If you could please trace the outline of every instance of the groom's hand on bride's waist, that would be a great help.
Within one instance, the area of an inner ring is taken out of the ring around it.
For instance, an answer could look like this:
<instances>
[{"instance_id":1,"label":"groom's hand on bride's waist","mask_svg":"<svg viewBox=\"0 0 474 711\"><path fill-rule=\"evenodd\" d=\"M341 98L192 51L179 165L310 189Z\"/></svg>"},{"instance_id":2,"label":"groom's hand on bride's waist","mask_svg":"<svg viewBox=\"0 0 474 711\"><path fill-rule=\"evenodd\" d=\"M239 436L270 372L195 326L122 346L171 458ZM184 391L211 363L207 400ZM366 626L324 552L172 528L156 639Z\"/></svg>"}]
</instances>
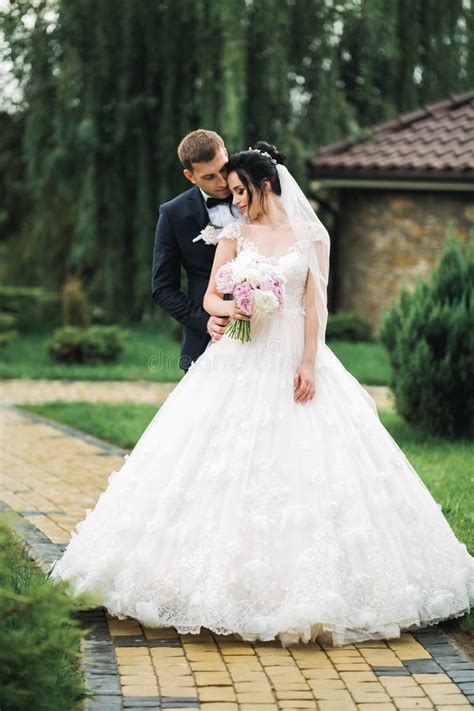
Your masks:
<instances>
[{"instance_id":1,"label":"groom's hand on bride's waist","mask_svg":"<svg viewBox=\"0 0 474 711\"><path fill-rule=\"evenodd\" d=\"M207 323L207 331L211 337L213 341L217 341L221 338L223 333L226 326L229 322L230 318L222 316L210 316Z\"/></svg>"}]
</instances>

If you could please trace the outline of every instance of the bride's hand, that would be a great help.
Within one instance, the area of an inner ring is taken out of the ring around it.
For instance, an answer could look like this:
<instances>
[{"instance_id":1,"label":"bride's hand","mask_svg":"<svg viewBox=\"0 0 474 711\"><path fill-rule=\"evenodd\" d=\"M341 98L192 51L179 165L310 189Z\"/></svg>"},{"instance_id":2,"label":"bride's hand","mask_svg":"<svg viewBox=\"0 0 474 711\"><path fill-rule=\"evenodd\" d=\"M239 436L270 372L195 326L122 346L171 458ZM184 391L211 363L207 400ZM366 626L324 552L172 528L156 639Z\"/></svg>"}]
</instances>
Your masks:
<instances>
[{"instance_id":1,"label":"bride's hand","mask_svg":"<svg viewBox=\"0 0 474 711\"><path fill-rule=\"evenodd\" d=\"M229 302L231 304L231 308L230 319L234 318L244 320L249 320L252 318L240 309L237 305L236 300L233 300Z\"/></svg>"},{"instance_id":2,"label":"bride's hand","mask_svg":"<svg viewBox=\"0 0 474 711\"><path fill-rule=\"evenodd\" d=\"M294 397L296 402L306 403L314 397L315 391L315 387L314 368L307 364L301 363L297 370L294 379Z\"/></svg>"}]
</instances>

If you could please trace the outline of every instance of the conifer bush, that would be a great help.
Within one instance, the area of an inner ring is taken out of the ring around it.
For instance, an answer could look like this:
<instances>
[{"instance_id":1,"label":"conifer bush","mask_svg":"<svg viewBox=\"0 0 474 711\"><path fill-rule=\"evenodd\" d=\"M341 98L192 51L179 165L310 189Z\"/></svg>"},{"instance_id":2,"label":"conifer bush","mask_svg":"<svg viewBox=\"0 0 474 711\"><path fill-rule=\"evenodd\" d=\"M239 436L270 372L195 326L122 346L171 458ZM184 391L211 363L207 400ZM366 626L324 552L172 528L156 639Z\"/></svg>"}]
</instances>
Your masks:
<instances>
[{"instance_id":1,"label":"conifer bush","mask_svg":"<svg viewBox=\"0 0 474 711\"><path fill-rule=\"evenodd\" d=\"M0 708L10 711L24 711L28 709L39 711L70 711L82 708L82 700L88 695L80 666L80 645L82 633L77 620L78 604L67 595L62 587L48 580L36 566L30 562L5 521L0 520Z\"/></svg>"},{"instance_id":2,"label":"conifer bush","mask_svg":"<svg viewBox=\"0 0 474 711\"><path fill-rule=\"evenodd\" d=\"M399 297L387 311L379 333L380 339L388 352L392 368L392 387L395 393L397 411L409 422L417 425L426 432L452 437L472 436L474 431L474 236L465 244L448 234L440 259L428 282L418 280L412 293L403 287Z\"/></svg>"},{"instance_id":3,"label":"conifer bush","mask_svg":"<svg viewBox=\"0 0 474 711\"><path fill-rule=\"evenodd\" d=\"M81 278L77 275L70 275L63 286L62 291L62 317L64 326L76 326L82 328L86 328L90 326L91 320L91 315Z\"/></svg>"}]
</instances>

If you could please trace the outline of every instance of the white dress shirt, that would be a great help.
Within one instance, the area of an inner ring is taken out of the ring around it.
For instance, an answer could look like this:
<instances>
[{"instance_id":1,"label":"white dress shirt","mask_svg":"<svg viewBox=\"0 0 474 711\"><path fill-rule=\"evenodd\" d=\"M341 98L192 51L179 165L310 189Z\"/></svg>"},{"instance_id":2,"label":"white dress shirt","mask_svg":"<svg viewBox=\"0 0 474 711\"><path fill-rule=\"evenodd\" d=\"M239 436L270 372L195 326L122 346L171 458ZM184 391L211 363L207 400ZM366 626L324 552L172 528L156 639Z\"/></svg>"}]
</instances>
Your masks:
<instances>
[{"instance_id":1,"label":"white dress shirt","mask_svg":"<svg viewBox=\"0 0 474 711\"><path fill-rule=\"evenodd\" d=\"M243 220L243 215L239 209L231 203L222 203L211 208L207 207L206 202L209 195L204 192L201 188L199 188L203 197L205 206L209 216L209 220L214 226L223 227L232 222L238 222Z\"/></svg>"},{"instance_id":2,"label":"white dress shirt","mask_svg":"<svg viewBox=\"0 0 474 711\"><path fill-rule=\"evenodd\" d=\"M239 209L231 203L227 204L223 203L210 208L207 208L206 201L209 196L200 188L199 188L203 197L205 206L208 214L210 223L219 227L223 227L232 222L238 222L243 221L244 217ZM212 338L206 346L206 350L213 345L214 342Z\"/></svg>"}]
</instances>

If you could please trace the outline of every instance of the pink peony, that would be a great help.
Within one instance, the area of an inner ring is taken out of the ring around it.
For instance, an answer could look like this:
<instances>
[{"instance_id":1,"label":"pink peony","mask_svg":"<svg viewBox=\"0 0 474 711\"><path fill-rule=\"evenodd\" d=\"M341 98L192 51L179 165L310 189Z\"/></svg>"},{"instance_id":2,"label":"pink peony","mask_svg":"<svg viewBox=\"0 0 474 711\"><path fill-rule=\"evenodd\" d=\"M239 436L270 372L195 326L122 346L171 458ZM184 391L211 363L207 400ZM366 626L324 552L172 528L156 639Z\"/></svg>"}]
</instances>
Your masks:
<instances>
[{"instance_id":1,"label":"pink peony","mask_svg":"<svg viewBox=\"0 0 474 711\"><path fill-rule=\"evenodd\" d=\"M241 309L248 315L252 315L254 307L254 294L252 286L248 282L244 282L237 285L234 290L234 297L236 300L237 306Z\"/></svg>"},{"instance_id":2,"label":"pink peony","mask_svg":"<svg viewBox=\"0 0 474 711\"><path fill-rule=\"evenodd\" d=\"M232 274L232 265L228 262L219 268L216 274L215 280L217 288L221 293L232 293L235 287Z\"/></svg>"}]
</instances>

